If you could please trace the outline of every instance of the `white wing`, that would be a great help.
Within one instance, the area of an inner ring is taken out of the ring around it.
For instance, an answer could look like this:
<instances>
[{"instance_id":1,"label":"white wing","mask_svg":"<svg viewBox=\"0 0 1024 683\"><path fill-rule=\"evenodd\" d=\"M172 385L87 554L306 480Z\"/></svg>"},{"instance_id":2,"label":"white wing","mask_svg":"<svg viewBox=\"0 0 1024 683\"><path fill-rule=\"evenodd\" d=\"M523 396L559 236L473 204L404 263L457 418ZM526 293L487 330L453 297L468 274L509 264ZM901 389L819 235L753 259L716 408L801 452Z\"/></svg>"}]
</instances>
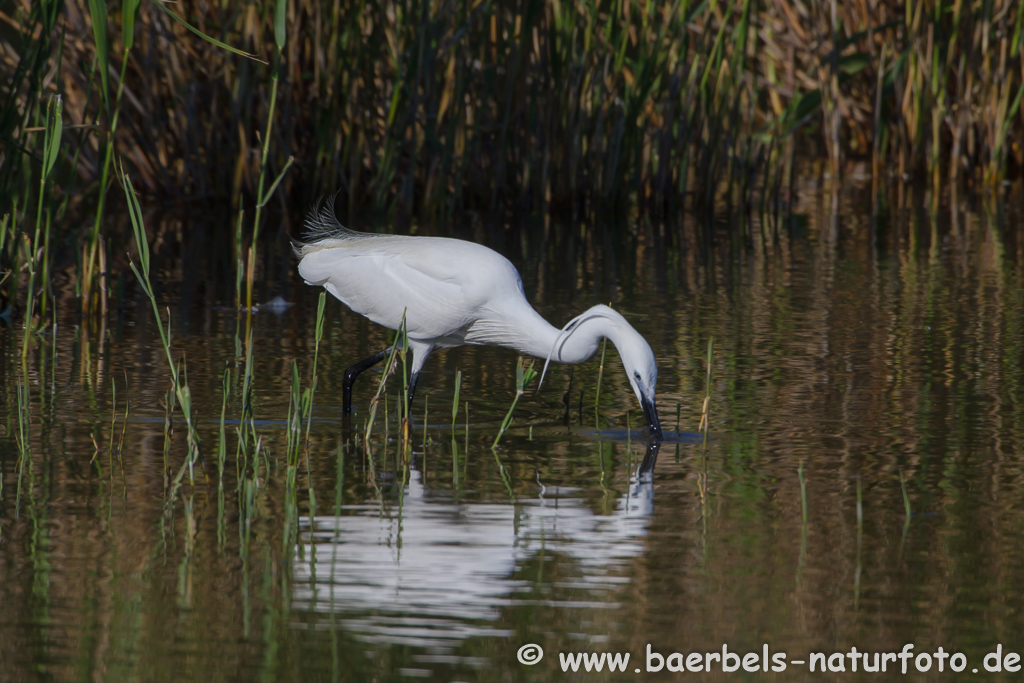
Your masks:
<instances>
[{"instance_id":1,"label":"white wing","mask_svg":"<svg viewBox=\"0 0 1024 683\"><path fill-rule=\"evenodd\" d=\"M404 311L410 338L420 340L461 337L464 330L478 318L481 307L493 298L505 295L510 285L522 290L518 274L508 260L487 248L473 243L442 238L389 236L381 239L362 239L357 242L342 242L307 253L299 264L300 275L311 285L321 285L354 311L385 327L399 329Z\"/></svg>"}]
</instances>

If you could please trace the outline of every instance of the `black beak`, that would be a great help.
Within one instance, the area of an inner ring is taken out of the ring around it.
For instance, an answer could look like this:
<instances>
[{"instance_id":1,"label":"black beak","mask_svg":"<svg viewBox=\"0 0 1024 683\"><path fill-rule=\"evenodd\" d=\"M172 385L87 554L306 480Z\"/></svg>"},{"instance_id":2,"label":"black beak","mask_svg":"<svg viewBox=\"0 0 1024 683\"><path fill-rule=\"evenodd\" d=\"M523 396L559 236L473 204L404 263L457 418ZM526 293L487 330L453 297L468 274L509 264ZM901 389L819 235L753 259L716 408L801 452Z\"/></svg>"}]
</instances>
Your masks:
<instances>
[{"instance_id":1,"label":"black beak","mask_svg":"<svg viewBox=\"0 0 1024 683\"><path fill-rule=\"evenodd\" d=\"M648 425L649 433L651 440L659 442L663 440L663 436L656 407L653 399L642 398L641 405Z\"/></svg>"},{"instance_id":2,"label":"black beak","mask_svg":"<svg viewBox=\"0 0 1024 683\"><path fill-rule=\"evenodd\" d=\"M637 472L639 480L642 482L651 480L656 463L661 443L657 441L650 441L647 445L645 456Z\"/></svg>"}]
</instances>

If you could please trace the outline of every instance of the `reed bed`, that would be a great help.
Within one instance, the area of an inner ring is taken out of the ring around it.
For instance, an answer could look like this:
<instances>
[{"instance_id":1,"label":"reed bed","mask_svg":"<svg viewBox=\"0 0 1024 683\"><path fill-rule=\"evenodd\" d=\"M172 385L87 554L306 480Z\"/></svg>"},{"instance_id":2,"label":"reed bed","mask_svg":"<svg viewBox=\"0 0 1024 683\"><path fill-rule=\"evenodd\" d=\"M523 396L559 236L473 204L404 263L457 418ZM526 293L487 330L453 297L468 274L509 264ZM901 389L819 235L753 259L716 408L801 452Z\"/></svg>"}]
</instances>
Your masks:
<instances>
[{"instance_id":1,"label":"reed bed","mask_svg":"<svg viewBox=\"0 0 1024 683\"><path fill-rule=\"evenodd\" d=\"M367 201L415 212L489 206L497 199L532 206L562 205L606 199L654 205L679 199L691 188L699 201L726 179L740 186L795 138L832 160L838 172L843 158L871 159L874 173L996 181L1024 165L1021 141L1022 13L1017 2L855 2L772 0L719 3L613 0L492 2L354 0L277 2L291 40L275 55L275 3L127 3L107 19L106 4L14 1L2 17L20 40L5 44L3 58L10 73L1 121L3 212L24 208L21 167L41 146L37 135L47 93L62 93L71 130L64 152L64 187L92 192L101 202L113 146L126 158L140 191L173 196L259 196L260 169L268 163L279 172L294 154L307 187L344 189L340 201L352 211ZM274 64L252 60L198 38L180 19L215 39Z\"/></svg>"},{"instance_id":2,"label":"reed bed","mask_svg":"<svg viewBox=\"0 0 1024 683\"><path fill-rule=\"evenodd\" d=\"M370 209L439 218L465 210L585 213L610 206L659 213L719 205L766 209L773 206L797 159L828 159L833 177L842 176L851 160L865 162L879 188L893 181L993 187L1024 169L1024 34L1020 4L1011 0L982 3L749 0L740 3L613 0L486 2L479 0L359 0L222 3L124 1L116 13L102 0L79 2L12 0L0 12L6 27L0 53L8 77L0 89L0 287L6 299L19 299L19 283L33 294L39 253L47 269L54 244L74 245L73 280L85 311L103 310L106 300L106 202L114 157L122 159L140 193L178 200L219 198L236 213L237 296L250 308L255 248L266 206L277 197L301 201L338 187L342 216ZM64 221L71 200L92 219ZM54 103L64 132L54 139Z\"/></svg>"}]
</instances>

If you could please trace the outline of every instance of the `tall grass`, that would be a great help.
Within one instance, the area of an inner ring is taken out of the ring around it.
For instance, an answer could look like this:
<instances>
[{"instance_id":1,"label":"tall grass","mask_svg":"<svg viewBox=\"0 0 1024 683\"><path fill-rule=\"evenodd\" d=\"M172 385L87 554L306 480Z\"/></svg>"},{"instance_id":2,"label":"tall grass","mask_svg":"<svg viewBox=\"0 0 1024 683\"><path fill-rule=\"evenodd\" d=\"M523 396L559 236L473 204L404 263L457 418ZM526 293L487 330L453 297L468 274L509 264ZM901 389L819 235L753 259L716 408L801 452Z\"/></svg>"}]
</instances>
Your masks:
<instances>
[{"instance_id":1,"label":"tall grass","mask_svg":"<svg viewBox=\"0 0 1024 683\"><path fill-rule=\"evenodd\" d=\"M310 478L309 451L309 437L312 420L313 402L318 381L317 365L324 326L326 296L325 292L320 294L315 325L313 365L310 374L309 387L302 391L297 363L293 360L292 369L292 379L286 428L287 440L286 452L287 456L286 479L290 496L295 498L300 454L304 443L306 447L306 468L307 482ZM316 495L311 483L308 488L310 515L313 515L316 507ZM290 530L297 533L297 518L291 518L296 526L289 526Z\"/></svg>"},{"instance_id":2,"label":"tall grass","mask_svg":"<svg viewBox=\"0 0 1024 683\"><path fill-rule=\"evenodd\" d=\"M39 275L39 260L48 261L48 249L43 247L50 242L50 216L48 212L44 230L44 199L46 195L46 182L52 171L58 155L63 126L62 118L62 101L60 96L52 96L47 106L44 129L43 160L40 175L35 228L28 260L28 292L26 298L26 307L22 356L23 364L26 359L30 346L29 341L36 324L34 317L35 298L34 293ZM41 317L45 312L46 298L44 294L40 303ZM45 292L47 284L44 267L41 291Z\"/></svg>"},{"instance_id":3,"label":"tall grass","mask_svg":"<svg viewBox=\"0 0 1024 683\"><path fill-rule=\"evenodd\" d=\"M322 292L319 297L314 332L314 353L309 385L305 390L301 388L297 362L293 361L292 368L292 379L286 428L287 438L286 451L289 471L298 466L302 446L306 444L306 468L309 473L309 437L312 421L313 402L319 378L317 368L325 320L326 293Z\"/></svg>"},{"instance_id":4,"label":"tall grass","mask_svg":"<svg viewBox=\"0 0 1024 683\"><path fill-rule=\"evenodd\" d=\"M404 314L399 328L395 333L394 341L384 365L384 370L378 381L378 387L369 404L368 418L363 433L363 445L367 445L371 442L372 433L381 399L385 394L387 380L397 368L397 361L400 356L404 358L407 347L407 337L405 331L405 319ZM385 428L387 428L387 420L385 416ZM403 381L403 394L406 388ZM407 394L402 399L407 401Z\"/></svg>"},{"instance_id":5,"label":"tall grass","mask_svg":"<svg viewBox=\"0 0 1024 683\"><path fill-rule=\"evenodd\" d=\"M181 364L175 362L171 349L170 322L165 329L150 277L150 252L141 209L129 176L121 168L121 177L127 202L139 260L138 266L132 261L130 267L151 304L156 322L161 344L166 356L171 377L173 398L177 403L184 418L187 429L188 457L175 479L175 487L181 480L187 468L191 481L194 475L194 467L200 457L200 442L195 417L193 413L191 391L188 384L186 374Z\"/></svg>"},{"instance_id":6,"label":"tall grass","mask_svg":"<svg viewBox=\"0 0 1024 683\"><path fill-rule=\"evenodd\" d=\"M519 399L524 395L526 389L537 376L533 360L527 360L523 358L519 358L517 362L516 373L516 392L511 405L507 413L491 446L492 450L496 449L502 437L511 424L514 411ZM467 430L468 428L468 418L467 420Z\"/></svg>"},{"instance_id":7,"label":"tall grass","mask_svg":"<svg viewBox=\"0 0 1024 683\"><path fill-rule=\"evenodd\" d=\"M126 2L120 17L108 20L103 0L82 5L20 0L22 38L1 128L7 156L22 157L40 91L67 92L69 113L77 124L101 124L81 132L85 145L75 172L85 182L99 182L99 202L112 145L131 154L140 189L170 196L253 196L262 207L264 168L282 169L293 154L308 170L302 182L319 190L344 187L339 203L354 211L361 198L415 212L487 206L498 200L570 207L606 198L654 206L679 199L692 187L697 201L714 195L726 179L740 180L782 149L770 141L798 133L839 169L843 158L881 158L878 173L904 173L996 179L1024 162L1018 141L1024 128L1019 105L1022 91L1021 8L1012 0L972 3L910 2L845 3L748 0L738 3L646 3L615 0L461 3L450 0L352 0L206 5L191 0L172 6ZM253 62L196 37L194 29L258 51L272 28L279 50L271 69L253 73ZM93 29L93 40L60 43L60 19ZM67 63L57 79L44 85L43 77L59 58ZM237 133L254 129L254 119L268 122L261 136ZM292 42L283 40L286 11ZM280 107L281 125L268 125Z\"/></svg>"},{"instance_id":8,"label":"tall grass","mask_svg":"<svg viewBox=\"0 0 1024 683\"><path fill-rule=\"evenodd\" d=\"M202 4L191 0L172 5L125 0L121 13L108 16L105 0L79 4L14 0L13 41L4 57L11 77L0 86L0 211L21 231L34 191L27 170L40 155L37 137L45 111L43 93L62 93L72 134L62 149L58 168L63 190L96 206L75 270L87 308L94 285L110 165L114 154L126 160L141 191L175 199L222 197L240 209L248 196L254 207L250 251L239 254L248 269L246 304L251 306L251 284L263 213L278 184L290 195L340 189L339 209L352 215L367 204L411 214L446 215L468 207L499 213L506 207L575 212L632 204L653 212L674 211L686 205L765 206L765 193L791 171L794 155L829 158L832 174L844 174L846 160L869 160L875 179L993 186L1024 168L1024 12L1015 0L979 3L885 0L873 4L780 0L657 3L610 0L458 3L453 0L346 0ZM246 58L243 51L260 52L272 30L277 48L269 69ZM91 27L91 39L64 40L63 25ZM61 224L63 244L82 237L79 223ZM293 158L304 168L301 184L284 172ZM5 263L19 259L16 242L0 246Z\"/></svg>"}]
</instances>

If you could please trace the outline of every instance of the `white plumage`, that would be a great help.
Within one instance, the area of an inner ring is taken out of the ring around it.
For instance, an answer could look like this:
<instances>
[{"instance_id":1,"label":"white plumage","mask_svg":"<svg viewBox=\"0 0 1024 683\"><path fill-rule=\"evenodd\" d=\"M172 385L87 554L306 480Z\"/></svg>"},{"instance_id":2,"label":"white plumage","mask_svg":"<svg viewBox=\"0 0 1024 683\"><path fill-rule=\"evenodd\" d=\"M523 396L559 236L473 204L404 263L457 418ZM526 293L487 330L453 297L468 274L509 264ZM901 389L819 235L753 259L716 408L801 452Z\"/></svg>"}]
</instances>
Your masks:
<instances>
[{"instance_id":1,"label":"white plumage","mask_svg":"<svg viewBox=\"0 0 1024 683\"><path fill-rule=\"evenodd\" d=\"M618 350L631 385L645 413L652 438L662 439L654 400L658 369L650 346L620 314L605 305L594 306L559 329L549 324L527 302L519 273L507 259L487 247L462 240L434 237L365 234L343 228L334 216L333 201L310 213L305 241L294 245L300 259L299 272L308 285L322 286L352 310L389 329L398 330L404 316L412 359L410 401L418 375L433 350L464 345L501 345L526 355L567 363L579 363L593 356L602 338L609 338ZM383 351L349 368L345 380L345 412L350 410L351 383L359 373L385 357Z\"/></svg>"}]
</instances>

